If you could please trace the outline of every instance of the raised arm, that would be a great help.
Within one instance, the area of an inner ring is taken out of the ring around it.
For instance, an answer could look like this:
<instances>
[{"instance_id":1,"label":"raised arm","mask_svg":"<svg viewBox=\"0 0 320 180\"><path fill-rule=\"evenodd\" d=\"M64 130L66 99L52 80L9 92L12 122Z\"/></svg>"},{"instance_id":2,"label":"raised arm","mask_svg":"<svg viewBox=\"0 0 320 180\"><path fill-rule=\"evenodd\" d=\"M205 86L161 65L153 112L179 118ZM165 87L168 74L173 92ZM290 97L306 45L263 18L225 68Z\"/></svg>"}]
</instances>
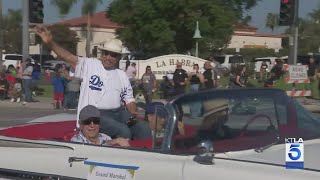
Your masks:
<instances>
[{"instance_id":1,"label":"raised arm","mask_svg":"<svg viewBox=\"0 0 320 180\"><path fill-rule=\"evenodd\" d=\"M34 29L35 33L40 36L44 44L45 44L52 50L56 53L58 57L59 57L63 60L71 65L75 68L77 64L78 58L77 60L77 56L76 56L60 46L55 42L54 41L51 33L47 28L42 25L37 25Z\"/></svg>"}]
</instances>

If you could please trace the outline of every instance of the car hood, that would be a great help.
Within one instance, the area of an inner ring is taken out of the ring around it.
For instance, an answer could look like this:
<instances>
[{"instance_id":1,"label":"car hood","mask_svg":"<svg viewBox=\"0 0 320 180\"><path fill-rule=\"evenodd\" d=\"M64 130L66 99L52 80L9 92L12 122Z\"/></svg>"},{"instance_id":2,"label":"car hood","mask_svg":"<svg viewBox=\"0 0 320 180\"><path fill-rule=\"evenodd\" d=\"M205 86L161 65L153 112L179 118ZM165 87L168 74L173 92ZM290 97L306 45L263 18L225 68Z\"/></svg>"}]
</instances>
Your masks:
<instances>
[{"instance_id":1,"label":"car hood","mask_svg":"<svg viewBox=\"0 0 320 180\"><path fill-rule=\"evenodd\" d=\"M278 144L266 149L260 153L256 152L254 149L250 150L241 151L235 152L229 152L222 154L217 154L216 157L240 160L244 161L257 162L264 163L281 165L285 165L285 144ZM316 140L312 140L304 141L304 168L319 170L320 170L320 156L318 156L319 151L320 147L320 139L314 139Z\"/></svg>"}]
</instances>

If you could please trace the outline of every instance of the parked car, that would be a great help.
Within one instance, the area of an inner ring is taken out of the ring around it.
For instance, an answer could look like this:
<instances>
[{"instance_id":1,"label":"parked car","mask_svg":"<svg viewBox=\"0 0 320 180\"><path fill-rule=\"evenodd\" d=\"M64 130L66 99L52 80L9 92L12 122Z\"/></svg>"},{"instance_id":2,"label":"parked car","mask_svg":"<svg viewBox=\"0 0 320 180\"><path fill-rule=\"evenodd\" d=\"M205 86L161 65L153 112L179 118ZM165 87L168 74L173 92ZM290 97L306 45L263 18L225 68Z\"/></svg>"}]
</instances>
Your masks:
<instances>
[{"instance_id":1,"label":"parked car","mask_svg":"<svg viewBox=\"0 0 320 180\"><path fill-rule=\"evenodd\" d=\"M243 64L245 63L243 57L240 55L215 55L213 56L215 60L215 61L219 62L222 67L227 69L230 70L232 66L239 65L239 64Z\"/></svg>"},{"instance_id":2,"label":"parked car","mask_svg":"<svg viewBox=\"0 0 320 180\"><path fill-rule=\"evenodd\" d=\"M40 63L41 63L42 67L46 61L55 60L55 59L52 55L48 54L40 54L42 55L38 54L30 54L29 56L33 59Z\"/></svg>"},{"instance_id":3,"label":"parked car","mask_svg":"<svg viewBox=\"0 0 320 180\"><path fill-rule=\"evenodd\" d=\"M21 63L21 61L23 58L23 56L19 54L3 54L2 56L2 60L3 62L1 63L7 67L12 64L12 65L16 66L16 65Z\"/></svg>"},{"instance_id":4,"label":"parked car","mask_svg":"<svg viewBox=\"0 0 320 180\"><path fill-rule=\"evenodd\" d=\"M253 61L253 62L255 65L255 72L260 72L261 67L262 63L262 62L266 62L266 63L268 67L266 70L267 72L271 72L270 71L276 63L276 59L278 59L278 57L262 57L260 58L255 58Z\"/></svg>"},{"instance_id":5,"label":"parked car","mask_svg":"<svg viewBox=\"0 0 320 180\"><path fill-rule=\"evenodd\" d=\"M23 59L23 55L19 54L3 54L2 59L2 65L5 65L7 68L9 65L13 65L16 66L21 63L22 59ZM27 59L29 59L33 62L38 63L40 66L39 62L30 57Z\"/></svg>"},{"instance_id":6,"label":"parked car","mask_svg":"<svg viewBox=\"0 0 320 180\"><path fill-rule=\"evenodd\" d=\"M75 115L71 116L66 114L47 117L35 120L26 125L21 125L0 130L0 159L0 176L13 178L26 179L31 177L39 179L78 179L110 177L118 177L118 179L134 179L140 180L159 179L191 180L198 179L219 179L232 180L236 178L245 179L258 179L265 180L276 179L291 180L312 179L316 180L320 179L320 160L318 153L320 146L320 120L307 111L295 100L287 96L285 91L274 89L217 89L213 90L181 95L161 106L156 112L162 112L165 124L154 131L154 135L161 132L162 136L154 136L149 139L130 140L131 147L102 146L74 143L70 142L70 138L75 132ZM285 138L304 138L304 168L300 170L286 170ZM200 103L202 111L197 118L191 118L190 108ZM184 132L176 130L182 128Z\"/></svg>"},{"instance_id":7,"label":"parked car","mask_svg":"<svg viewBox=\"0 0 320 180\"><path fill-rule=\"evenodd\" d=\"M49 60L45 62L44 61L43 69L46 69L44 70L48 69L54 71L55 68L57 64L66 64L64 61L60 60Z\"/></svg>"}]
</instances>

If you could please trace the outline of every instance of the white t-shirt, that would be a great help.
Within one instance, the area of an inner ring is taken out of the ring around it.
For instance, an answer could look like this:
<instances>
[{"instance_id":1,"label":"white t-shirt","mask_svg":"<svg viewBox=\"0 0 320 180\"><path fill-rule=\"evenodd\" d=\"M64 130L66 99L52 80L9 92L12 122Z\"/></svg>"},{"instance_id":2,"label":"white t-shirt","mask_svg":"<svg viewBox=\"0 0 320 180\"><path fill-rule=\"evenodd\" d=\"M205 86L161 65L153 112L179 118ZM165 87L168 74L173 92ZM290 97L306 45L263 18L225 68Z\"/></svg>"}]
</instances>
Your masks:
<instances>
[{"instance_id":1,"label":"white t-shirt","mask_svg":"<svg viewBox=\"0 0 320 180\"><path fill-rule=\"evenodd\" d=\"M127 69L126 73L128 78L131 79L135 77L136 72L136 68L132 66L129 66Z\"/></svg>"},{"instance_id":2,"label":"white t-shirt","mask_svg":"<svg viewBox=\"0 0 320 180\"><path fill-rule=\"evenodd\" d=\"M77 121L78 119L80 110L84 107L88 105L92 105L100 109L112 109L119 108L124 101L127 104L135 101L133 95L133 91L128 78L125 73L121 70L117 69L111 70L106 70L103 66L100 60L93 58L78 57L78 63L75 69L75 77L82 79L77 115ZM79 125L77 122L77 128Z\"/></svg>"},{"instance_id":3,"label":"white t-shirt","mask_svg":"<svg viewBox=\"0 0 320 180\"><path fill-rule=\"evenodd\" d=\"M25 70L24 68L23 74L31 73L32 73L33 69L33 67L31 66L27 66ZM24 75L22 77L22 79L32 79L31 74L30 76Z\"/></svg>"}]
</instances>

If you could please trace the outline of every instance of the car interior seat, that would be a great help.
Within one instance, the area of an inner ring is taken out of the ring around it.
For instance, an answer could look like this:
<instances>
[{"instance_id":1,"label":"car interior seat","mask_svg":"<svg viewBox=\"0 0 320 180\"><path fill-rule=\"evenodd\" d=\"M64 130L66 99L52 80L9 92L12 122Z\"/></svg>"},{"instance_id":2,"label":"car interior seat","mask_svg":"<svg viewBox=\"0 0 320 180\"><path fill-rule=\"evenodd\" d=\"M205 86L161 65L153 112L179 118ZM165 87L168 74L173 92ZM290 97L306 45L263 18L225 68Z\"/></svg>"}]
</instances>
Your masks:
<instances>
[{"instance_id":1,"label":"car interior seat","mask_svg":"<svg viewBox=\"0 0 320 180\"><path fill-rule=\"evenodd\" d=\"M71 138L79 132L76 130L73 131L69 131L64 133L63 138L64 141L69 142L70 142Z\"/></svg>"}]
</instances>

